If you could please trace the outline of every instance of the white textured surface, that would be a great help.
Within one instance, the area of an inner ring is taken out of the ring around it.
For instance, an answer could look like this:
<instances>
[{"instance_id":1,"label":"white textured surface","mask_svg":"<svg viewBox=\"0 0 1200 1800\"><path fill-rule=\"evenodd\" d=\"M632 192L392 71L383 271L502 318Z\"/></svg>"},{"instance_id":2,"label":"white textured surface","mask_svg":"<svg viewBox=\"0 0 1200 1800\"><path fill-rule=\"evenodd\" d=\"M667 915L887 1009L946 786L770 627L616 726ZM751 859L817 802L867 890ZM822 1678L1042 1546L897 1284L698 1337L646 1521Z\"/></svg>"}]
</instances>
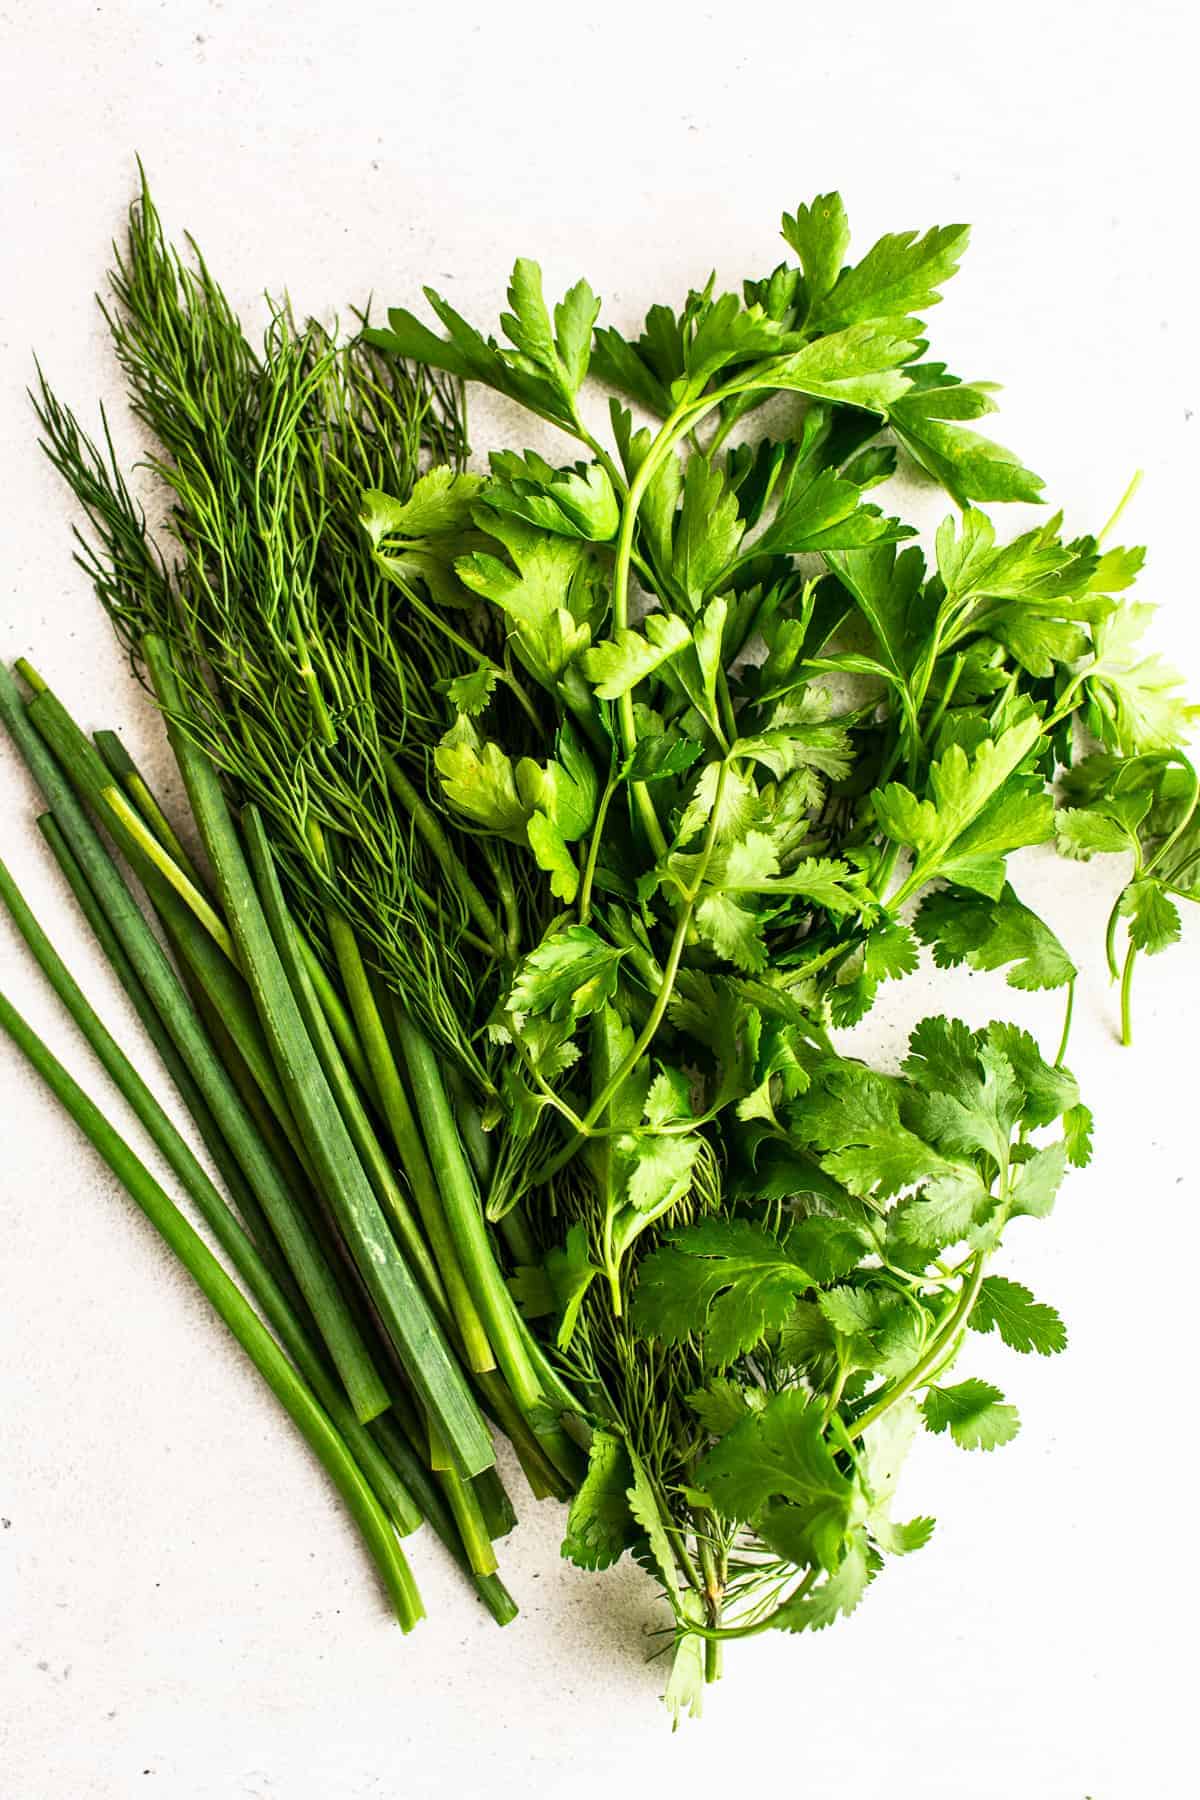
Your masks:
<instances>
[{"instance_id":1,"label":"white textured surface","mask_svg":"<svg viewBox=\"0 0 1200 1800\"><path fill-rule=\"evenodd\" d=\"M431 1548L414 1553L432 1619L407 1643L389 1625L349 1525L295 1436L127 1202L2 1045L0 1584L3 1800L266 1800L727 1791L734 1781L820 1800L1180 1800L1193 1789L1194 1283L1197 937L1139 972L1137 1051L1119 1053L1099 950L1109 877L1033 856L1020 876L1085 964L1073 1060L1101 1120L1097 1162L1070 1182L1052 1223L1017 1234L1010 1266L1067 1315L1072 1347L1053 1363L972 1351L980 1373L997 1366L1024 1419L1018 1443L989 1459L927 1443L905 1482L911 1508L940 1516L932 1548L888 1571L855 1619L818 1638L737 1645L704 1722L669 1738L641 1638L654 1604L636 1572L588 1578L559 1564L555 1509L530 1503L503 1560L523 1618L499 1635ZM514 254L540 254L553 290L585 271L620 324L717 267L727 282L772 264L780 209L835 184L845 193L860 252L880 230L970 218L976 246L931 325L952 367L1007 383L998 434L1046 476L1072 527L1095 529L1138 464L1148 475L1129 526L1154 547L1144 593L1163 602L1158 643L1200 675L1196 598L1195 29L1181 4L1009 5L987 16L966 5L811 7L435 6L12 1L1 9L5 280L2 305L0 655L34 654L87 725L119 724L162 778L158 736L89 593L70 565L66 498L36 454L23 391L35 345L63 393L83 406L115 389L91 302L143 154L170 231L190 226L246 314L265 285L320 310L362 299L412 302L431 279L472 318L493 319ZM111 1020L129 1024L40 851L29 789L0 749L2 852ZM1019 1014L1052 1033L1055 1013L1001 986L918 978L888 997L874 1040L884 1054L929 1005ZM82 1057L3 928L3 985L81 1070Z\"/></svg>"}]
</instances>

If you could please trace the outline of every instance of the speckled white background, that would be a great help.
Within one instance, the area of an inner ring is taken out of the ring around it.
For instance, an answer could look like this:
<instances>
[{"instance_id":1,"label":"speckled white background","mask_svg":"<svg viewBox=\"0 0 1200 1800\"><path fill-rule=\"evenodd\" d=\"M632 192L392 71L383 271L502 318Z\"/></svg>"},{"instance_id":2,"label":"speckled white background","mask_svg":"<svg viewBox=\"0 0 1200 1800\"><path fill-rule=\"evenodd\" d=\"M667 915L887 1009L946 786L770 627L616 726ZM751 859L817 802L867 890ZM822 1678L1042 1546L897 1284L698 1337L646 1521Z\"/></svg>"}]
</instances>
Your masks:
<instances>
[{"instance_id":1,"label":"speckled white background","mask_svg":"<svg viewBox=\"0 0 1200 1800\"><path fill-rule=\"evenodd\" d=\"M1070 1354L1048 1363L973 1344L971 1367L1002 1379L1025 1420L1020 1440L990 1459L926 1442L905 1479L910 1508L940 1517L932 1548L889 1569L855 1619L818 1638L739 1645L702 1721L670 1739L655 1699L662 1671L643 1662L654 1597L636 1571L590 1578L559 1563L555 1509L527 1502L503 1562L524 1614L501 1636L430 1546L414 1548L431 1620L407 1643L389 1625L350 1526L296 1437L125 1199L2 1045L0 1492L2 1800L384 1800L412 1796L786 1793L818 1800L1176 1800L1194 1792L1194 1282L1197 936L1139 973L1136 1052L1118 1052L1099 942L1111 877L1029 855L1018 878L1076 951L1085 974L1073 1060L1102 1122L1096 1164L1070 1181L1052 1224L1017 1231L1007 1265L1067 1315ZM432 279L471 317L494 318L514 254L540 254L552 290L585 271L620 324L717 267L727 282L772 264L778 212L835 184L846 196L860 252L880 230L970 218L975 247L933 323L939 356L1008 386L998 432L1046 477L1072 528L1096 528L1137 466L1148 476L1129 526L1154 547L1144 593L1164 603L1157 641L1200 675L1196 598L1195 35L1185 4L1008 5L995 14L960 5L779 6L340 6L11 0L0 8L4 284L0 313L0 654L34 653L88 726L116 723L168 787L157 731L70 556L67 501L36 453L23 392L35 344L63 393L84 406L116 389L91 295L132 191L134 150L146 159L169 230L191 227L248 318L264 285L325 310L365 296L408 302ZM40 852L30 789L0 749L0 838L4 854L112 1022L130 1023ZM890 992L871 1031L882 1056L930 1006L1019 1014L1051 1035L1059 1004L923 975ZM5 989L95 1079L4 928L0 956Z\"/></svg>"}]
</instances>

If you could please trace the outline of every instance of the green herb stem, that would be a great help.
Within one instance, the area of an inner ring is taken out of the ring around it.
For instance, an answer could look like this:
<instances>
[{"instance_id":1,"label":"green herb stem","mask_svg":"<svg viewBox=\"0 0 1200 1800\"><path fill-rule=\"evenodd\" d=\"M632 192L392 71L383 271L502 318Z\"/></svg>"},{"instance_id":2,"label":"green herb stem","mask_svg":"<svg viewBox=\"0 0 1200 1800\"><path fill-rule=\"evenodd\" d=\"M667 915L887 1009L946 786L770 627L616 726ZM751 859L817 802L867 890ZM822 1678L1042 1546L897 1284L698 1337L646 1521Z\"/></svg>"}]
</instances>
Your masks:
<instances>
[{"instance_id":1,"label":"green herb stem","mask_svg":"<svg viewBox=\"0 0 1200 1800\"><path fill-rule=\"evenodd\" d=\"M210 762L179 727L180 695L166 647L152 633L142 643L146 664L168 723L168 730L199 831L214 872L222 903L279 1075L327 1201L387 1332L464 1473L475 1474L495 1460L487 1430L423 1295L391 1235L320 1066L282 966L216 774Z\"/></svg>"},{"instance_id":2,"label":"green herb stem","mask_svg":"<svg viewBox=\"0 0 1200 1800\"><path fill-rule=\"evenodd\" d=\"M402 1629L408 1632L423 1615L423 1608L408 1565L388 1519L342 1437L238 1288L146 1167L8 1001L0 993L0 1026L69 1114L184 1267L280 1401L339 1490L373 1558Z\"/></svg>"},{"instance_id":3,"label":"green herb stem","mask_svg":"<svg viewBox=\"0 0 1200 1800\"><path fill-rule=\"evenodd\" d=\"M47 979L85 1039L220 1243L291 1359L339 1431L402 1535L415 1530L422 1520L419 1511L331 1379L286 1296L203 1167L124 1052L101 1021L39 925L4 864L0 860L0 898Z\"/></svg>"},{"instance_id":4,"label":"green herb stem","mask_svg":"<svg viewBox=\"0 0 1200 1800\"><path fill-rule=\"evenodd\" d=\"M132 966L246 1176L304 1296L360 1419L369 1419L388 1405L388 1396L352 1316L300 1208L214 1050L211 1041L161 947L51 754L27 719L10 672L0 664L0 717L46 798L57 823Z\"/></svg>"}]
</instances>

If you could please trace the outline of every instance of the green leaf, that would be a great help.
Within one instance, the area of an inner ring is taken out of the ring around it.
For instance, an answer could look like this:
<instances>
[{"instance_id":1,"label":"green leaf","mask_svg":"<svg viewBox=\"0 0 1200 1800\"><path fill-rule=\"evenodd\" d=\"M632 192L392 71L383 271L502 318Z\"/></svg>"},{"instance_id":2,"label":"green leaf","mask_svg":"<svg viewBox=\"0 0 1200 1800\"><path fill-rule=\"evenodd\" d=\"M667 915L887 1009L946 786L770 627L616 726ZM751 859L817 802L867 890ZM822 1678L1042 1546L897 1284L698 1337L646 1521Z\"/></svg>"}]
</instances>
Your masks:
<instances>
[{"instance_id":1,"label":"green leaf","mask_svg":"<svg viewBox=\"0 0 1200 1800\"><path fill-rule=\"evenodd\" d=\"M743 1387L730 1377L716 1376L702 1389L686 1395L687 1403L707 1432L714 1436L720 1436L731 1429L753 1410L760 1410L766 1402L761 1389Z\"/></svg>"},{"instance_id":2,"label":"green leaf","mask_svg":"<svg viewBox=\"0 0 1200 1800\"><path fill-rule=\"evenodd\" d=\"M655 1137L629 1134L616 1139L616 1148L625 1166L625 1199L637 1213L659 1215L681 1200L691 1187L695 1166L703 1141L694 1133Z\"/></svg>"},{"instance_id":3,"label":"green leaf","mask_svg":"<svg viewBox=\"0 0 1200 1800\"><path fill-rule=\"evenodd\" d=\"M832 551L847 551L881 541L893 542L916 534L894 517L885 517L876 506L860 503L860 488L831 468L822 469L805 487L787 497L769 526L751 545L746 555L794 555Z\"/></svg>"},{"instance_id":4,"label":"green leaf","mask_svg":"<svg viewBox=\"0 0 1200 1800\"><path fill-rule=\"evenodd\" d=\"M1021 1284L1000 1276L987 1276L982 1283L979 1296L968 1320L970 1328L982 1334L996 1330L1004 1343L1018 1352L1048 1355L1060 1352L1066 1347L1067 1334L1059 1314L1049 1305L1035 1301L1031 1292Z\"/></svg>"},{"instance_id":5,"label":"green leaf","mask_svg":"<svg viewBox=\"0 0 1200 1800\"><path fill-rule=\"evenodd\" d=\"M585 652L581 660L584 674L594 684L598 699L615 700L631 690L668 659L677 655L691 645L691 633L685 621L675 614L652 612L646 616L642 632L626 628L619 629L613 638L597 644Z\"/></svg>"},{"instance_id":6,"label":"green leaf","mask_svg":"<svg viewBox=\"0 0 1200 1800\"><path fill-rule=\"evenodd\" d=\"M1047 1217L1051 1210L1066 1169L1066 1143L1061 1140L1036 1151L1027 1161L1019 1165L1010 1203L1010 1210L1013 1216Z\"/></svg>"},{"instance_id":7,"label":"green leaf","mask_svg":"<svg viewBox=\"0 0 1200 1800\"><path fill-rule=\"evenodd\" d=\"M570 661L590 642L591 630L600 612L598 573L587 543L540 530L525 521L480 504L474 511L475 524L505 547L510 563L484 550L458 559L454 567L463 585L498 607L515 626L510 641L523 664L543 685L552 686Z\"/></svg>"},{"instance_id":8,"label":"green leaf","mask_svg":"<svg viewBox=\"0 0 1200 1800\"><path fill-rule=\"evenodd\" d=\"M546 1257L546 1271L552 1287L560 1322L555 1344L561 1351L569 1348L577 1326L581 1306L592 1281L600 1272L590 1260L586 1228L578 1222L568 1228L564 1245L551 1247Z\"/></svg>"},{"instance_id":9,"label":"green leaf","mask_svg":"<svg viewBox=\"0 0 1200 1800\"><path fill-rule=\"evenodd\" d=\"M550 876L551 893L566 905L573 904L579 890L580 875L561 829L547 814L535 810L527 821L527 838L539 867Z\"/></svg>"},{"instance_id":10,"label":"green leaf","mask_svg":"<svg viewBox=\"0 0 1200 1800\"><path fill-rule=\"evenodd\" d=\"M914 386L890 402L889 421L899 440L919 464L963 506L972 501L1039 501L1044 482L1024 467L1013 453L967 428L966 423L996 410L986 384L961 383L930 364L927 373L943 383L936 386Z\"/></svg>"},{"instance_id":11,"label":"green leaf","mask_svg":"<svg viewBox=\"0 0 1200 1800\"><path fill-rule=\"evenodd\" d=\"M665 418L672 409L672 400L668 388L635 347L613 327L596 327L591 370L599 379L629 395L647 411L658 418Z\"/></svg>"},{"instance_id":12,"label":"green leaf","mask_svg":"<svg viewBox=\"0 0 1200 1800\"><path fill-rule=\"evenodd\" d=\"M675 1345L694 1335L702 1338L705 1363L722 1369L786 1321L795 1299L814 1281L794 1259L787 1245L750 1221L710 1219L671 1234L671 1246L656 1251L642 1262L632 1310L634 1328L644 1337Z\"/></svg>"},{"instance_id":13,"label":"green leaf","mask_svg":"<svg viewBox=\"0 0 1200 1800\"><path fill-rule=\"evenodd\" d=\"M902 367L918 352L917 336L909 331L910 321L893 321L891 325L858 324L819 338L802 349L769 362L747 379L747 387L793 390L883 414L896 406L911 384Z\"/></svg>"},{"instance_id":14,"label":"green leaf","mask_svg":"<svg viewBox=\"0 0 1200 1800\"><path fill-rule=\"evenodd\" d=\"M877 818L886 835L916 851L914 885L939 875L998 899L1005 882L1004 856L1012 850L1045 841L1053 832L1053 804L1042 788L1032 791L1011 778L1039 740L1042 722L1032 714L994 738L983 740L970 758L959 744L951 744L929 770L929 798L920 799L902 784L894 783L872 795Z\"/></svg>"},{"instance_id":15,"label":"green leaf","mask_svg":"<svg viewBox=\"0 0 1200 1800\"><path fill-rule=\"evenodd\" d=\"M434 752L434 763L448 803L477 824L518 843L525 839L528 810L517 792L516 775L511 759L493 742L483 740L469 719L462 715L445 735Z\"/></svg>"},{"instance_id":16,"label":"green leaf","mask_svg":"<svg viewBox=\"0 0 1200 1800\"><path fill-rule=\"evenodd\" d=\"M1125 755L1171 750L1187 741L1200 709L1181 698L1182 677L1157 655L1141 655L1137 648L1155 609L1145 604L1125 604L1094 627L1095 664L1088 672L1085 688L1088 700L1088 725L1096 736Z\"/></svg>"},{"instance_id":17,"label":"green leaf","mask_svg":"<svg viewBox=\"0 0 1200 1800\"><path fill-rule=\"evenodd\" d=\"M729 1520L756 1521L775 1502L785 1502L779 1523L805 1561L831 1571L838 1567L864 1502L856 1482L840 1472L824 1436L822 1403L796 1389L772 1396L763 1409L747 1416L712 1448L697 1467L697 1483L712 1496L716 1511Z\"/></svg>"},{"instance_id":18,"label":"green leaf","mask_svg":"<svg viewBox=\"0 0 1200 1800\"><path fill-rule=\"evenodd\" d=\"M600 309L600 302L586 281L580 280L573 285L554 309L558 357L568 391L573 394L578 391L588 372L593 328Z\"/></svg>"},{"instance_id":19,"label":"green leaf","mask_svg":"<svg viewBox=\"0 0 1200 1800\"><path fill-rule=\"evenodd\" d=\"M834 192L815 198L809 206L798 205L795 215L782 215L782 236L797 255L803 270L810 309L834 286L842 267L850 241L850 232L841 196Z\"/></svg>"},{"instance_id":20,"label":"green leaf","mask_svg":"<svg viewBox=\"0 0 1200 1800\"><path fill-rule=\"evenodd\" d=\"M640 735L633 754L621 767L622 778L631 782L651 782L675 777L687 772L703 753L703 746L694 740L672 733L661 731L653 735Z\"/></svg>"},{"instance_id":21,"label":"green leaf","mask_svg":"<svg viewBox=\"0 0 1200 1800\"><path fill-rule=\"evenodd\" d=\"M569 468L554 468L534 452L493 451L488 458L495 478L485 489L483 498L494 511L512 514L550 532L602 543L614 537L620 522L620 508L609 475L599 463L580 462Z\"/></svg>"},{"instance_id":22,"label":"green leaf","mask_svg":"<svg viewBox=\"0 0 1200 1800\"><path fill-rule=\"evenodd\" d=\"M701 1717L706 1681L705 1641L700 1635L682 1628L678 1631L672 1655L671 1670L663 1694L663 1703L671 1714L673 1731L677 1729L684 1714L694 1718ZM681 1593L679 1615L684 1623L705 1624L705 1607L701 1597L690 1586Z\"/></svg>"},{"instance_id":23,"label":"green leaf","mask_svg":"<svg viewBox=\"0 0 1200 1800\"><path fill-rule=\"evenodd\" d=\"M902 1469L920 1424L920 1413L915 1400L906 1397L890 1407L863 1436L863 1480L871 1501L866 1530L883 1551L890 1554L908 1554L924 1546L932 1534L935 1521L928 1517L919 1517L905 1523L897 1523L890 1518L890 1507Z\"/></svg>"},{"instance_id":24,"label":"green leaf","mask_svg":"<svg viewBox=\"0 0 1200 1800\"><path fill-rule=\"evenodd\" d=\"M990 1384L972 1378L949 1388L931 1387L927 1393L922 1408L927 1428L936 1433L948 1430L959 1448L991 1450L1012 1440L1019 1428L1019 1416L1015 1407L1004 1402L1001 1392Z\"/></svg>"},{"instance_id":25,"label":"green leaf","mask_svg":"<svg viewBox=\"0 0 1200 1800\"><path fill-rule=\"evenodd\" d=\"M858 264L844 272L810 317L810 324L826 330L848 325L898 319L906 314L919 313L941 301L940 286L955 273L969 237L969 228L963 224L929 229L921 238L914 231L884 235Z\"/></svg>"},{"instance_id":26,"label":"green leaf","mask_svg":"<svg viewBox=\"0 0 1200 1800\"><path fill-rule=\"evenodd\" d=\"M824 1629L843 1616L849 1616L858 1606L873 1575L866 1535L861 1528L853 1533L841 1561L835 1571L808 1593L783 1601L772 1621L772 1628L792 1632Z\"/></svg>"},{"instance_id":27,"label":"green leaf","mask_svg":"<svg viewBox=\"0 0 1200 1800\"><path fill-rule=\"evenodd\" d=\"M1129 883L1120 896L1119 910L1129 921L1129 940L1136 948L1149 954L1156 954L1178 941L1182 930L1180 915L1176 906L1166 895L1156 879L1144 878Z\"/></svg>"},{"instance_id":28,"label":"green leaf","mask_svg":"<svg viewBox=\"0 0 1200 1800\"><path fill-rule=\"evenodd\" d=\"M1136 840L1120 820L1103 811L1083 808L1062 808L1056 812L1054 821L1057 846L1060 853L1074 860L1086 861L1094 854L1114 854L1127 853L1136 848Z\"/></svg>"},{"instance_id":29,"label":"green leaf","mask_svg":"<svg viewBox=\"0 0 1200 1800\"><path fill-rule=\"evenodd\" d=\"M501 672L492 664L481 664L474 669L449 681L445 687L447 697L458 713L468 716L476 715L486 708Z\"/></svg>"},{"instance_id":30,"label":"green leaf","mask_svg":"<svg viewBox=\"0 0 1200 1800\"><path fill-rule=\"evenodd\" d=\"M967 963L980 972L1006 967L1008 985L1027 990L1052 989L1075 979L1077 971L1057 937L1038 916L1020 902L1010 885L1006 884L997 900L951 888L927 895L914 919L914 929L921 942L932 947L935 962L940 969Z\"/></svg>"},{"instance_id":31,"label":"green leaf","mask_svg":"<svg viewBox=\"0 0 1200 1800\"><path fill-rule=\"evenodd\" d=\"M548 1013L556 1020L579 1019L603 1006L615 990L618 966L624 951L606 944L591 928L575 924L553 932L523 959L514 977L508 1000L508 1010L519 1016Z\"/></svg>"},{"instance_id":32,"label":"green leaf","mask_svg":"<svg viewBox=\"0 0 1200 1800\"><path fill-rule=\"evenodd\" d=\"M914 653L914 619L925 572L924 555L914 546L897 555L894 543L830 554L827 561L866 619L875 638L886 672L901 683L910 671Z\"/></svg>"},{"instance_id":33,"label":"green leaf","mask_svg":"<svg viewBox=\"0 0 1200 1800\"><path fill-rule=\"evenodd\" d=\"M670 573L693 609L696 610L725 576L735 561L745 527L739 513L737 495L729 488L721 469L698 454L688 460L683 486L682 505L674 533Z\"/></svg>"},{"instance_id":34,"label":"green leaf","mask_svg":"<svg viewBox=\"0 0 1200 1800\"><path fill-rule=\"evenodd\" d=\"M629 1455L622 1437L598 1428L593 1431L586 1475L571 1502L561 1554L578 1567L596 1571L614 1565L640 1534L627 1497L633 1478Z\"/></svg>"},{"instance_id":35,"label":"green leaf","mask_svg":"<svg viewBox=\"0 0 1200 1800\"><path fill-rule=\"evenodd\" d=\"M442 463L419 477L406 500L401 501L378 490L363 490L360 521L373 547L378 550L386 547L386 541L395 538L407 543L447 534L458 534L470 528L472 521L472 510L484 483L479 475L456 471Z\"/></svg>"},{"instance_id":36,"label":"green leaf","mask_svg":"<svg viewBox=\"0 0 1200 1800\"><path fill-rule=\"evenodd\" d=\"M1031 1034L1013 1025L994 1022L987 1026L986 1037L1006 1058L1026 1094L1022 1117L1031 1130L1046 1127L1079 1102L1078 1083L1068 1069L1047 1064Z\"/></svg>"},{"instance_id":37,"label":"green leaf","mask_svg":"<svg viewBox=\"0 0 1200 1800\"><path fill-rule=\"evenodd\" d=\"M674 1551L648 1475L641 1460L627 1442L626 1447L634 1478L627 1492L627 1499L634 1518L646 1537L650 1554L678 1617L681 1603L681 1591Z\"/></svg>"}]
</instances>

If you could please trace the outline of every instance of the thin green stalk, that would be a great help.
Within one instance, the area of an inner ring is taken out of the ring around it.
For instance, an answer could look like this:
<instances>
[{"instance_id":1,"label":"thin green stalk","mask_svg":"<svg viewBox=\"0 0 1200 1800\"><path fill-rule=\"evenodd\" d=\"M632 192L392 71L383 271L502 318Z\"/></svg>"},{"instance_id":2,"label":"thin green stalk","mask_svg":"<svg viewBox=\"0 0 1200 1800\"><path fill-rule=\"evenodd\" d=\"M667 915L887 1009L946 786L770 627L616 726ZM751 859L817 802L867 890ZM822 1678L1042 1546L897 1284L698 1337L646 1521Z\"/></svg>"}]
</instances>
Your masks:
<instances>
[{"instance_id":1,"label":"thin green stalk","mask_svg":"<svg viewBox=\"0 0 1200 1800\"><path fill-rule=\"evenodd\" d=\"M36 822L73 893L105 957L129 999L151 1043L189 1113L260 1256L294 1309L304 1309L304 1301L288 1267L280 1254L264 1212L205 1101L101 909L52 814L45 813Z\"/></svg>"},{"instance_id":2,"label":"thin green stalk","mask_svg":"<svg viewBox=\"0 0 1200 1800\"><path fill-rule=\"evenodd\" d=\"M1073 976L1067 984L1067 996L1062 1031L1054 1065L1055 1069L1064 1066L1072 1026L1076 987L1076 980Z\"/></svg>"},{"instance_id":3,"label":"thin green stalk","mask_svg":"<svg viewBox=\"0 0 1200 1800\"><path fill-rule=\"evenodd\" d=\"M515 1328L513 1303L492 1252L475 1183L460 1140L436 1057L428 1041L398 1004L395 1009L396 1029L429 1156L438 1169L444 1215L463 1274L497 1360L519 1409L526 1414L543 1403L542 1393Z\"/></svg>"},{"instance_id":4,"label":"thin green stalk","mask_svg":"<svg viewBox=\"0 0 1200 1800\"><path fill-rule=\"evenodd\" d=\"M103 759L57 697L24 661L18 665L27 680L36 681L38 693L25 709L81 800L91 804L102 824L108 827L156 906L172 946L196 974L261 1089L292 1148L302 1155L299 1135L273 1067L249 991L238 970L230 934L205 895L200 894L187 870L179 867L121 793L110 783Z\"/></svg>"},{"instance_id":5,"label":"thin green stalk","mask_svg":"<svg viewBox=\"0 0 1200 1800\"><path fill-rule=\"evenodd\" d=\"M298 924L293 919L293 930L309 981L318 998L340 1053L361 1089L378 1110L378 1098L367 1062L358 1041L350 1015L341 997L325 970L309 940Z\"/></svg>"},{"instance_id":6,"label":"thin green stalk","mask_svg":"<svg viewBox=\"0 0 1200 1800\"><path fill-rule=\"evenodd\" d=\"M439 1472L439 1482L445 1499L453 1517L466 1552L471 1570L482 1577L495 1574L498 1564L485 1516L473 1483L465 1480L452 1467Z\"/></svg>"},{"instance_id":7,"label":"thin green stalk","mask_svg":"<svg viewBox=\"0 0 1200 1800\"><path fill-rule=\"evenodd\" d=\"M311 982L300 946L300 938L286 904L260 814L255 807L246 807L241 815L248 856L271 932L306 1027L362 1164L429 1299L442 1314L449 1314L448 1302L441 1278L405 1196L392 1171L336 1043L323 1008Z\"/></svg>"},{"instance_id":8,"label":"thin green stalk","mask_svg":"<svg viewBox=\"0 0 1200 1800\"><path fill-rule=\"evenodd\" d=\"M387 1518L347 1445L247 1300L146 1167L1 993L0 1026L69 1114L184 1267L280 1401L339 1490L373 1558L402 1629L407 1633L423 1615L423 1608L408 1565Z\"/></svg>"},{"instance_id":9,"label":"thin green stalk","mask_svg":"<svg viewBox=\"0 0 1200 1800\"><path fill-rule=\"evenodd\" d=\"M249 1181L298 1284L360 1419L369 1419L388 1405L388 1396L354 1320L301 1211L215 1052L209 1037L163 951L67 781L27 717L11 674L0 664L0 717L45 797L62 832L144 988Z\"/></svg>"},{"instance_id":10,"label":"thin green stalk","mask_svg":"<svg viewBox=\"0 0 1200 1800\"><path fill-rule=\"evenodd\" d=\"M91 804L120 847L154 869L172 888L230 960L234 950L228 930L208 899L174 861L114 781L100 753L33 667L22 657L14 666L34 692L26 711L78 793Z\"/></svg>"},{"instance_id":11,"label":"thin green stalk","mask_svg":"<svg viewBox=\"0 0 1200 1800\"><path fill-rule=\"evenodd\" d=\"M94 743L108 770L124 788L128 797L170 858L198 890L205 886L203 879L143 776L117 733L109 730L99 730L94 733Z\"/></svg>"},{"instance_id":12,"label":"thin green stalk","mask_svg":"<svg viewBox=\"0 0 1200 1800\"><path fill-rule=\"evenodd\" d=\"M343 917L331 909L325 920L360 1041L370 1067L383 1114L415 1200L466 1354L468 1365L477 1372L496 1367L492 1346L464 1275L436 1181L412 1111L352 928Z\"/></svg>"},{"instance_id":13,"label":"thin green stalk","mask_svg":"<svg viewBox=\"0 0 1200 1800\"><path fill-rule=\"evenodd\" d=\"M1132 1040L1131 998L1132 994L1132 978L1137 955L1137 946L1130 941L1127 948L1121 976L1120 998L1121 1020L1121 1042L1124 1047L1130 1047Z\"/></svg>"},{"instance_id":14,"label":"thin green stalk","mask_svg":"<svg viewBox=\"0 0 1200 1800\"><path fill-rule=\"evenodd\" d=\"M71 1018L224 1249L296 1367L330 1417L402 1535L415 1530L422 1520L419 1511L330 1377L285 1295L214 1183L124 1052L95 1012L37 922L4 863L0 859L0 900Z\"/></svg>"},{"instance_id":15,"label":"thin green stalk","mask_svg":"<svg viewBox=\"0 0 1200 1800\"><path fill-rule=\"evenodd\" d=\"M475 1474L494 1463L494 1453L487 1428L421 1290L389 1230L313 1048L276 949L216 772L209 760L179 727L180 695L166 646L151 633L143 642L145 661L163 711L196 823L214 873L224 910L281 1080L321 1186L386 1331L465 1475Z\"/></svg>"}]
</instances>

